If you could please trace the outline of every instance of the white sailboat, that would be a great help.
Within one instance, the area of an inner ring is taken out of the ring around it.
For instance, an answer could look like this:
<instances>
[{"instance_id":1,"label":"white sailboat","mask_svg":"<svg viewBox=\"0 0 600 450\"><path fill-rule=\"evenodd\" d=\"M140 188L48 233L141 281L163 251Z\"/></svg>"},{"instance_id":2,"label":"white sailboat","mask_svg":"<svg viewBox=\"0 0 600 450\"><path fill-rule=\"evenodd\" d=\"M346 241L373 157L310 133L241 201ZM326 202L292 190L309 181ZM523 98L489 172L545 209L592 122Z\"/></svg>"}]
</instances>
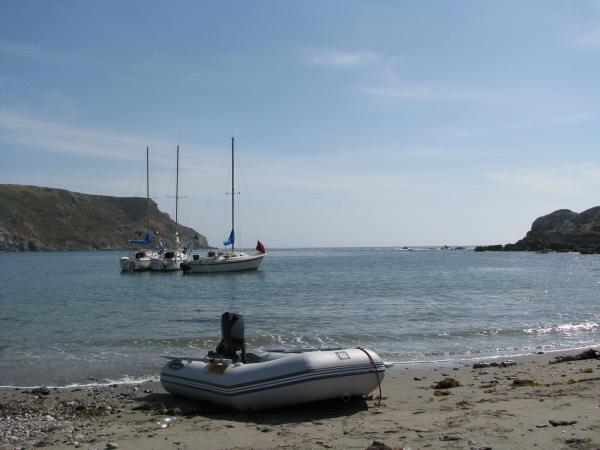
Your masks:
<instances>
[{"instance_id":1,"label":"white sailboat","mask_svg":"<svg viewBox=\"0 0 600 450\"><path fill-rule=\"evenodd\" d=\"M175 235L175 249L167 249L153 257L150 262L150 268L154 271L174 271L181 270L180 264L188 259L184 248L179 239L178 226L178 213L179 185L178 181L179 175L179 144L177 150L176 177L175 213L175 224L176 228Z\"/></svg>"},{"instance_id":2,"label":"white sailboat","mask_svg":"<svg viewBox=\"0 0 600 450\"><path fill-rule=\"evenodd\" d=\"M234 181L234 139L232 136L231 141L231 154L232 176L231 193L227 193L231 195L231 231L228 239L222 244L232 247L219 251L210 250L205 257L194 253L187 261L181 264L181 269L186 273L203 273L226 272L254 270L258 268L266 255L265 248L259 240L255 250L250 252L238 251L235 250L235 203L234 199L236 195Z\"/></svg>"},{"instance_id":3,"label":"white sailboat","mask_svg":"<svg viewBox=\"0 0 600 450\"><path fill-rule=\"evenodd\" d=\"M158 252L142 247L143 248L133 249L128 256L122 256L119 261L121 270L125 272L144 271L149 269L152 258L158 257ZM147 212L146 217L147 227L147 231L144 239L129 240L130 245L143 246L148 246L152 240L152 235L150 231L149 211L150 209L149 184L149 149L147 146L146 153L146 173Z\"/></svg>"}]
</instances>

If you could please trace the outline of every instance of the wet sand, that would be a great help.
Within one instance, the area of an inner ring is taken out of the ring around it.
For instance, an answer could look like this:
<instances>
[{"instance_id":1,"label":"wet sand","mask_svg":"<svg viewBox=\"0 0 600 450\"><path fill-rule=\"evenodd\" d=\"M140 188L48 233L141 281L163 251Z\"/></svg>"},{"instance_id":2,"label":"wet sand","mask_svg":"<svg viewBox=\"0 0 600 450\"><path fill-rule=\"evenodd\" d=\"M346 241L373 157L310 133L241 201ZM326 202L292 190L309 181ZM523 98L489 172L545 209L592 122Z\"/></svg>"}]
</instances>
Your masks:
<instances>
[{"instance_id":1,"label":"wet sand","mask_svg":"<svg viewBox=\"0 0 600 450\"><path fill-rule=\"evenodd\" d=\"M550 364L557 355L582 353L575 351L512 358L516 364L505 367L473 368L473 361L448 367L422 366L417 367L397 366L386 373L381 404L377 406L377 391L369 399L335 400L260 412L243 413L171 396L163 390L158 382L140 384L73 389L61 389L35 393L12 389L0 389L0 449L41 447L50 448L188 449L259 448L313 449L330 448L338 449L393 448L463 448L471 449L573 448L590 449L600 447L600 358ZM453 378L460 385L445 389L431 387L446 378Z\"/></svg>"}]
</instances>

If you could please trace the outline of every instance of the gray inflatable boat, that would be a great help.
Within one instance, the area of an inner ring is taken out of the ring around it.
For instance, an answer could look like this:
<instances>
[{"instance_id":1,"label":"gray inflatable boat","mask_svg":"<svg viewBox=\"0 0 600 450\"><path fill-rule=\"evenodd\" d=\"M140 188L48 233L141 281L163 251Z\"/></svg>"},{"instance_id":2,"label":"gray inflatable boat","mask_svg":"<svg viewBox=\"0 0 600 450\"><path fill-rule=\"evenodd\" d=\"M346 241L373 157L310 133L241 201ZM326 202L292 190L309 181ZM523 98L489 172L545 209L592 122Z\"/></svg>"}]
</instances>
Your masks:
<instances>
[{"instance_id":1,"label":"gray inflatable boat","mask_svg":"<svg viewBox=\"0 0 600 450\"><path fill-rule=\"evenodd\" d=\"M379 386L385 375L385 365L381 357L371 350L359 348L316 350L295 350L251 353L245 350L243 316L225 312L222 317L222 328L223 338L216 351L203 358L185 357L167 357L171 360L163 367L160 378L163 386L170 393L199 400L208 401L241 410L258 410L334 398L347 398L369 394Z\"/></svg>"}]
</instances>

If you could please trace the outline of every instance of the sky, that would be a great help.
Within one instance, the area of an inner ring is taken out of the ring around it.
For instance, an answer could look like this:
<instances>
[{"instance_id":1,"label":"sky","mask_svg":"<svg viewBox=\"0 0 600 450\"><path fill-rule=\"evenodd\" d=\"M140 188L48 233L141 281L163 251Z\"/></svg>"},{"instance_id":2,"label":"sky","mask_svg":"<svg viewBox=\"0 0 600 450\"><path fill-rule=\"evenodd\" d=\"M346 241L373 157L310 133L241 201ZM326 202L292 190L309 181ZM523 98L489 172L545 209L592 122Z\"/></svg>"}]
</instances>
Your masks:
<instances>
[{"instance_id":1,"label":"sky","mask_svg":"<svg viewBox=\"0 0 600 450\"><path fill-rule=\"evenodd\" d=\"M236 233L243 246L253 246L258 238L268 247L469 245L513 242L523 237L537 217L564 208L579 212L600 204L600 1L260 1L60 1L0 0L0 182L62 188L84 193L121 196L145 196L145 148L150 147L150 195L164 212L174 215L176 145L180 144L180 221L204 234L216 246L229 235L230 139L236 137Z\"/></svg>"}]
</instances>

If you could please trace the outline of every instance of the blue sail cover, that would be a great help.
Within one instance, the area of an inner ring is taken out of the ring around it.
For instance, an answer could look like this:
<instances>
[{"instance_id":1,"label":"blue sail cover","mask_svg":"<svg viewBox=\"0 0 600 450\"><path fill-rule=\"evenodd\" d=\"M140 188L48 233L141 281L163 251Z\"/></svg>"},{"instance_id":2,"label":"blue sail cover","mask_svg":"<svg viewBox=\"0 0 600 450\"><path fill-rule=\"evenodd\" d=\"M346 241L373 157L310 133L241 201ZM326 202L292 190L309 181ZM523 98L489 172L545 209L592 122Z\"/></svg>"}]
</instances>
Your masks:
<instances>
[{"instance_id":1,"label":"blue sail cover","mask_svg":"<svg viewBox=\"0 0 600 450\"><path fill-rule=\"evenodd\" d=\"M233 229L232 229L229 236L228 240L223 242L223 245L232 245L235 241L235 234Z\"/></svg>"},{"instance_id":2,"label":"blue sail cover","mask_svg":"<svg viewBox=\"0 0 600 450\"><path fill-rule=\"evenodd\" d=\"M152 239L151 233L149 232L148 232L143 240L137 239L139 240L130 240L129 242L133 244L146 245L150 243Z\"/></svg>"}]
</instances>

